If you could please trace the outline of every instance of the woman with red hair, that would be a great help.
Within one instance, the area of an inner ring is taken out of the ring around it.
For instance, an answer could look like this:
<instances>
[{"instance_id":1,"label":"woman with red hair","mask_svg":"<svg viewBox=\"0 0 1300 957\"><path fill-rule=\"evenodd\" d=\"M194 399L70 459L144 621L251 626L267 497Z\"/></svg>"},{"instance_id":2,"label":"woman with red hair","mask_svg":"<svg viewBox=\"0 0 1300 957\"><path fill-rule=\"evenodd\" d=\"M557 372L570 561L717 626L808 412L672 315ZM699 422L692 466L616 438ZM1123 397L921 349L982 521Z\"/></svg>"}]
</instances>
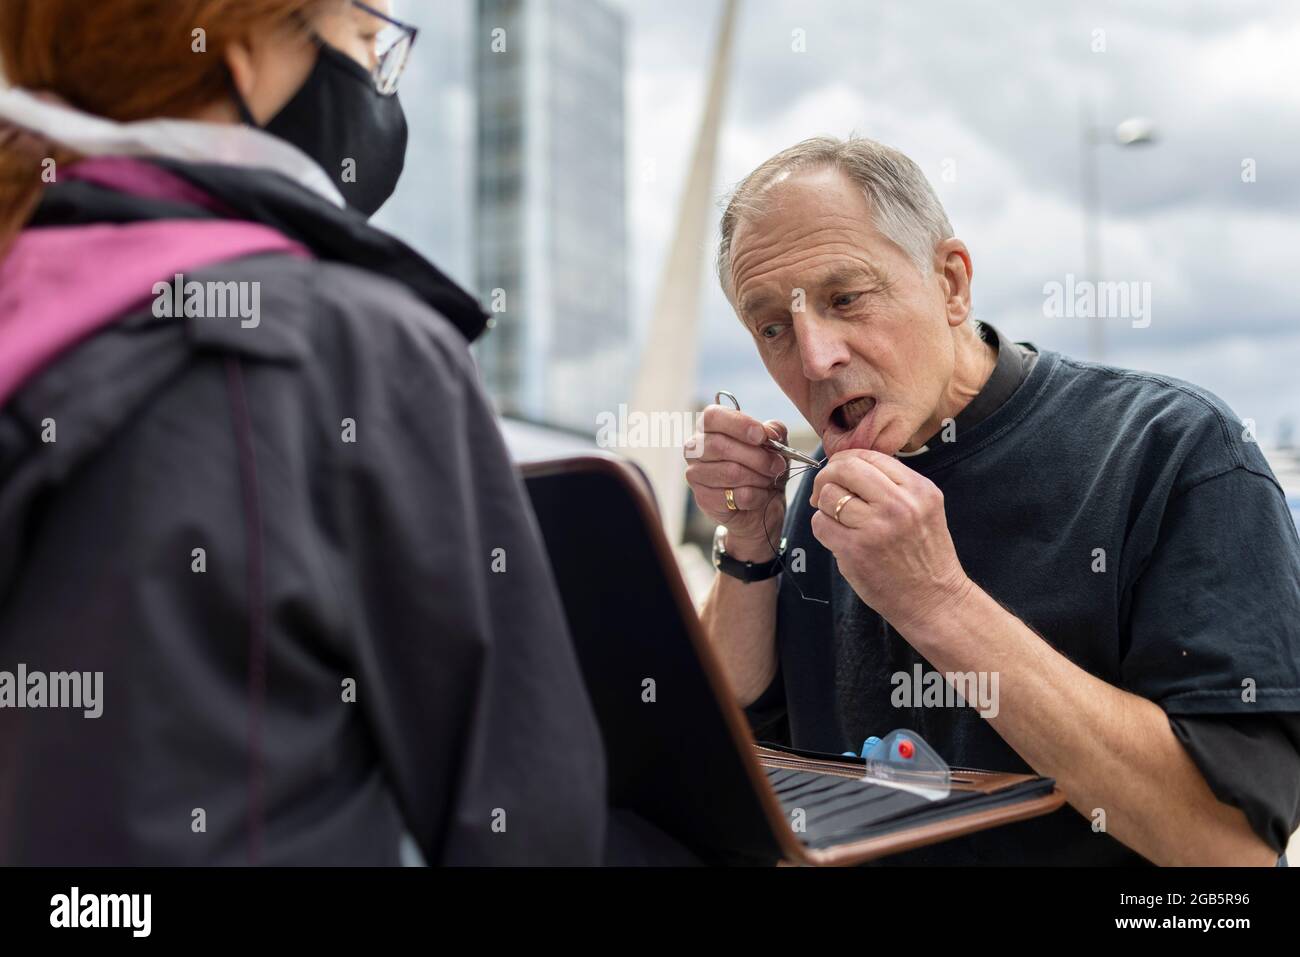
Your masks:
<instances>
[{"instance_id":1,"label":"woman with red hair","mask_svg":"<svg viewBox=\"0 0 1300 957\"><path fill-rule=\"evenodd\" d=\"M379 0L0 0L0 158L0 670L29 677L0 688L0 862L9 864L396 863L410 851L433 863L599 863L607 814L602 746L535 524L467 350L486 322L475 300L401 242L368 224L400 176L407 134L396 85L416 35ZM55 681L85 689L83 708L52 707Z\"/></svg>"}]
</instances>

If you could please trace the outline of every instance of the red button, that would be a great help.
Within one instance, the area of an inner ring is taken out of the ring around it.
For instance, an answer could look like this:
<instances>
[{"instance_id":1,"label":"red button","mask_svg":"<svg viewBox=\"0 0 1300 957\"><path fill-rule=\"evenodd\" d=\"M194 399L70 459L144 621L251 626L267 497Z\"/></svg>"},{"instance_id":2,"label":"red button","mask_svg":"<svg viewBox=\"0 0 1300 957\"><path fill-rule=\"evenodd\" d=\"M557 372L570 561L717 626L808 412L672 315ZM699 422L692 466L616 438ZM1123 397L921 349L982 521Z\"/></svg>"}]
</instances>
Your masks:
<instances>
[{"instance_id":1,"label":"red button","mask_svg":"<svg viewBox=\"0 0 1300 957\"><path fill-rule=\"evenodd\" d=\"M914 755L914 748L912 742L907 739L900 739L898 746L898 753L901 758L910 760Z\"/></svg>"}]
</instances>

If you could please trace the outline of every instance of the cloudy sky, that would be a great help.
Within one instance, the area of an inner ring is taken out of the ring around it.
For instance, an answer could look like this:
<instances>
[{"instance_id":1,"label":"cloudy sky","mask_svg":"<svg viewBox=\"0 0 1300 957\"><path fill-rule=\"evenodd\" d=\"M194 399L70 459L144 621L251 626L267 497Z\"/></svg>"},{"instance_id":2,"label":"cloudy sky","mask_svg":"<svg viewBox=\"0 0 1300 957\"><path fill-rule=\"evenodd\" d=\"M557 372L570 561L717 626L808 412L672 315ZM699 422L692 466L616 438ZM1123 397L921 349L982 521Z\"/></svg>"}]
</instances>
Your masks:
<instances>
[{"instance_id":1,"label":"cloudy sky","mask_svg":"<svg viewBox=\"0 0 1300 957\"><path fill-rule=\"evenodd\" d=\"M1144 115L1157 125L1154 146L1094 146L1100 171L1102 279L1150 283L1150 326L1136 329L1128 319L1106 320L1108 362L1186 378L1220 394L1271 443L1285 418L1300 426L1300 313L1292 287L1300 225L1300 93L1295 57L1300 48L1300 4L1155 2L1141 4L998 2L866 2L862 0L747 0L742 6L717 177L718 196L769 155L809 135L860 133L901 148L923 166L973 255L975 313L1017 339L1086 357L1086 321L1044 316L1044 283L1084 277L1081 196L1081 107L1089 99L1101 126ZM627 162L632 315L643 330L662 266L700 110L720 0L622 0L628 34ZM426 27L402 95L417 134L402 189L382 217L462 281L472 279L468 166L473 125L470 40L472 0L399 0L398 10ZM771 383L721 294L710 284L703 295L699 396L728 387L756 414L796 421L798 416ZM805 51L791 49L797 29L804 38ZM1253 167L1254 181L1243 181L1243 163Z\"/></svg>"}]
</instances>

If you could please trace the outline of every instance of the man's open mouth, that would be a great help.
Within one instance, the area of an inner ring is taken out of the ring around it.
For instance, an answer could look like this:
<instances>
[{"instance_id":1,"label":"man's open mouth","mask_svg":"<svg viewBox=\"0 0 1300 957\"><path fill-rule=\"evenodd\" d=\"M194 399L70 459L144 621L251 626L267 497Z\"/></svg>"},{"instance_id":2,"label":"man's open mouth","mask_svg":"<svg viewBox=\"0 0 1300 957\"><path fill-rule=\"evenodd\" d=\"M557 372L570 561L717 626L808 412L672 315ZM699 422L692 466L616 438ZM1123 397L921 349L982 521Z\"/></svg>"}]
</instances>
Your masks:
<instances>
[{"instance_id":1,"label":"man's open mouth","mask_svg":"<svg viewBox=\"0 0 1300 957\"><path fill-rule=\"evenodd\" d=\"M847 432L851 431L869 414L876 404L876 400L869 396L860 396L849 400L835 408L830 415L830 424L841 431Z\"/></svg>"}]
</instances>

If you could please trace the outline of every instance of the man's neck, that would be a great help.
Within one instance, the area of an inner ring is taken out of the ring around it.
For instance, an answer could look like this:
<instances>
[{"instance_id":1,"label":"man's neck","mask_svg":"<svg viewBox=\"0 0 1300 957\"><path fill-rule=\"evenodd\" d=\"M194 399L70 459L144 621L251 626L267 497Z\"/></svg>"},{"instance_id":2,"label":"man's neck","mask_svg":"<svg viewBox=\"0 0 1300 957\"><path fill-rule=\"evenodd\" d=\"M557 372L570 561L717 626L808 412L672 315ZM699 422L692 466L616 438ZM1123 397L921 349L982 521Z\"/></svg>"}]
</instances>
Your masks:
<instances>
[{"instance_id":1,"label":"man's neck","mask_svg":"<svg viewBox=\"0 0 1300 957\"><path fill-rule=\"evenodd\" d=\"M998 348L983 339L976 328L975 321L971 320L954 329L955 361L953 374L934 415L912 437L901 451L914 452L924 447L925 443L941 429L945 420L954 418L979 394L993 373L997 360Z\"/></svg>"}]
</instances>

